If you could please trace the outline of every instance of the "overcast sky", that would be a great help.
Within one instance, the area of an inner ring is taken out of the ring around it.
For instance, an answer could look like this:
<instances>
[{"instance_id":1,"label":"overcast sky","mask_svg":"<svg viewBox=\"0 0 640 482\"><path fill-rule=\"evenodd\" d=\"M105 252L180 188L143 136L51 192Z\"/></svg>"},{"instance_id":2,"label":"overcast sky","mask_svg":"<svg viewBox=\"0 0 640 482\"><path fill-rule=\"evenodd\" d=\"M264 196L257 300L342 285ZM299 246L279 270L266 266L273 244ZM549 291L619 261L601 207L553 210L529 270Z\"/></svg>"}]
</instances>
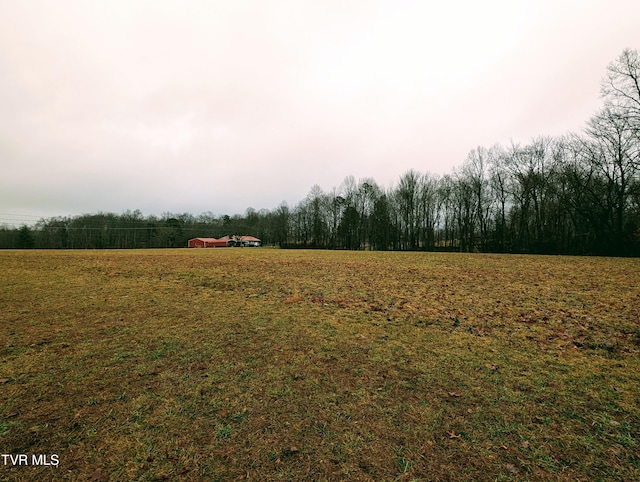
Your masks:
<instances>
[{"instance_id":1,"label":"overcast sky","mask_svg":"<svg viewBox=\"0 0 640 482\"><path fill-rule=\"evenodd\" d=\"M141 209L144 215L171 212L242 214L247 207L273 209L283 200L294 206L317 184L327 192L348 176L373 178L385 188L410 169L438 174L451 173L474 147L527 141L536 136L578 132L601 103L599 87L607 66L627 47L640 49L640 4L637 0L433 1L272 0L268 1L0 0L0 223L18 219Z\"/></svg>"}]
</instances>

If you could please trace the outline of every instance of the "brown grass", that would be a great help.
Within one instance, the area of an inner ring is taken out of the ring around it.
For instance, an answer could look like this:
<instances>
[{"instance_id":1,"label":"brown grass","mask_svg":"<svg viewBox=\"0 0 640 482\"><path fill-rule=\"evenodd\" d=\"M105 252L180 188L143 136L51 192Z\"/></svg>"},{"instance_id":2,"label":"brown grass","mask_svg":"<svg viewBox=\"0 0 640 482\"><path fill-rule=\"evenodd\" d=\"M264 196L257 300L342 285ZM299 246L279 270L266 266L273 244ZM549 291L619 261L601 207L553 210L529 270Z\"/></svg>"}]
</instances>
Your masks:
<instances>
[{"instance_id":1,"label":"brown grass","mask_svg":"<svg viewBox=\"0 0 640 482\"><path fill-rule=\"evenodd\" d=\"M205 250L93 251L0 251L0 440L4 454L59 454L59 467L0 466L0 480L407 480L640 480L640 259L624 259L412 253L289 251L265 249L211 249Z\"/></svg>"}]
</instances>

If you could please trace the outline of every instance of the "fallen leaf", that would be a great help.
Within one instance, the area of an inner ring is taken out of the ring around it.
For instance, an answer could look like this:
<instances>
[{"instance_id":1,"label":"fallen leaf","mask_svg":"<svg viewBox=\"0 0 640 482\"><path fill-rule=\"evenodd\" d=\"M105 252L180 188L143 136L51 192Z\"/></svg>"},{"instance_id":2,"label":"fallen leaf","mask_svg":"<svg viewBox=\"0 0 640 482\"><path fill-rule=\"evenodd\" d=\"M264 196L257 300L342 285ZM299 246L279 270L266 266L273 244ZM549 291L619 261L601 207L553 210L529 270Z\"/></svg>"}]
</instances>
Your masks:
<instances>
[{"instance_id":1,"label":"fallen leaf","mask_svg":"<svg viewBox=\"0 0 640 482\"><path fill-rule=\"evenodd\" d=\"M448 395L452 397L459 398L457 397L461 397L461 395L455 392L448 392Z\"/></svg>"}]
</instances>

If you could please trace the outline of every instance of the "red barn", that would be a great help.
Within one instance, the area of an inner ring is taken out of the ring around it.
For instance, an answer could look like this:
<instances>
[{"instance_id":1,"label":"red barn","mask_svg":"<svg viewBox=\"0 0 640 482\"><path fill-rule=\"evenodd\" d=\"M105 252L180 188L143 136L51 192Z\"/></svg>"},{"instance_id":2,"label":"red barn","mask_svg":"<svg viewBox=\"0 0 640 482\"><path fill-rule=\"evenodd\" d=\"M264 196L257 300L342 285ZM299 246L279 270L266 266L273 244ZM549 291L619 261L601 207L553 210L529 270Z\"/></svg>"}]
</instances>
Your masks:
<instances>
[{"instance_id":1,"label":"red barn","mask_svg":"<svg viewBox=\"0 0 640 482\"><path fill-rule=\"evenodd\" d=\"M188 248L200 248L213 247L218 240L214 238L193 238L188 241Z\"/></svg>"}]
</instances>

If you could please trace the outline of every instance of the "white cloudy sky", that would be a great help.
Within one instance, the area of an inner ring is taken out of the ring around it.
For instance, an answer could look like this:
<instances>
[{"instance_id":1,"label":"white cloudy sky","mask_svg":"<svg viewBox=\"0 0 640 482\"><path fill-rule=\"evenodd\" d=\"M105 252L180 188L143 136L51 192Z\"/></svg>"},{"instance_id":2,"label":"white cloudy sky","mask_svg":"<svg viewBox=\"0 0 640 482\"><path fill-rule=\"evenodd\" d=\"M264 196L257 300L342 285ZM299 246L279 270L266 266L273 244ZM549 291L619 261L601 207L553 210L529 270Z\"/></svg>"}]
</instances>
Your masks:
<instances>
[{"instance_id":1,"label":"white cloudy sky","mask_svg":"<svg viewBox=\"0 0 640 482\"><path fill-rule=\"evenodd\" d=\"M599 85L608 65L625 47L640 48L640 3L636 0L435 1L295 0L250 1L86 0L0 0L0 223L9 219L141 209L145 215L166 212L243 213L247 207L274 209L283 200L295 205L316 183L326 190L339 185L346 176L371 177L386 188L409 168L443 174L460 165L473 147L525 142L538 135L556 135L579 130L600 104Z\"/></svg>"}]
</instances>

